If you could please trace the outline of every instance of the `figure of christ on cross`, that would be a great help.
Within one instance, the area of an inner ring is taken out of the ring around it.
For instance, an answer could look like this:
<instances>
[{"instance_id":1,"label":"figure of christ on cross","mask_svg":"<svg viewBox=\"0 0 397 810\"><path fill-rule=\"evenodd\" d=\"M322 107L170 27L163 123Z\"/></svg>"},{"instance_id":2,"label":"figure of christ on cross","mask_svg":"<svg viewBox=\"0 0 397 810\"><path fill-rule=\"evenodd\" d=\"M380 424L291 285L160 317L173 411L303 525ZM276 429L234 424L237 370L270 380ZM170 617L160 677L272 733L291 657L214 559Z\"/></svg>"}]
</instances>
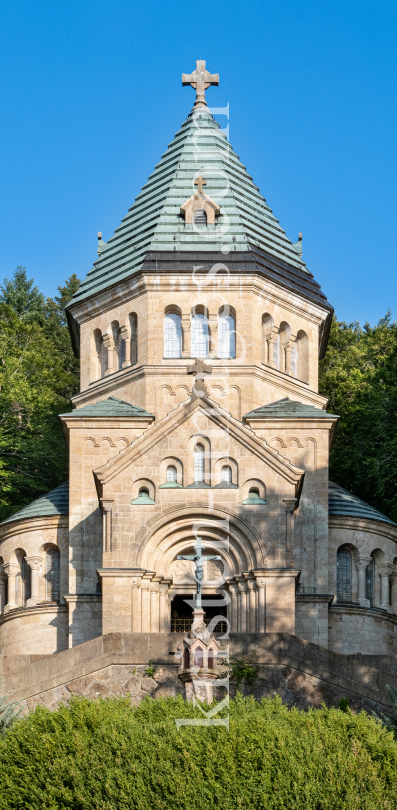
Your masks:
<instances>
[{"instance_id":1,"label":"figure of christ on cross","mask_svg":"<svg viewBox=\"0 0 397 810\"><path fill-rule=\"evenodd\" d=\"M195 610L201 610L202 608L201 596L202 592L201 587L201 583L203 578L204 572L202 563L205 561L219 560L223 559L219 556L211 556L203 555L202 552L205 548L202 544L200 537L197 537L197 543L194 547L196 554L194 555L178 555L177 560L189 560L195 562L195 578L197 585L197 592Z\"/></svg>"}]
</instances>

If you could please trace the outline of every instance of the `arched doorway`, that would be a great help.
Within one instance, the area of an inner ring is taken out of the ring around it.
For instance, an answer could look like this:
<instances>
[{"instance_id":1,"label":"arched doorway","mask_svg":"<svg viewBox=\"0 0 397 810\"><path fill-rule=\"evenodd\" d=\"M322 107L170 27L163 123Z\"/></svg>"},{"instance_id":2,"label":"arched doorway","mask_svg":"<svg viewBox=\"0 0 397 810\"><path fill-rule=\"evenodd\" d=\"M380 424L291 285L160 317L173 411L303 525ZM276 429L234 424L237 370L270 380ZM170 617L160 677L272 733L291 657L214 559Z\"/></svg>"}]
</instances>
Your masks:
<instances>
[{"instance_id":1,"label":"arched doorway","mask_svg":"<svg viewBox=\"0 0 397 810\"><path fill-rule=\"evenodd\" d=\"M193 593L182 594L178 593L173 598L171 602L171 620L170 627L172 633L182 633L186 634L190 632L193 619L193 611L194 597ZM205 612L204 621L207 626L215 616L224 616L226 620L227 610L224 598L222 594L214 593L208 593L203 596L202 605ZM227 625L226 621L219 621L213 629L215 633L225 633L227 629Z\"/></svg>"}]
</instances>

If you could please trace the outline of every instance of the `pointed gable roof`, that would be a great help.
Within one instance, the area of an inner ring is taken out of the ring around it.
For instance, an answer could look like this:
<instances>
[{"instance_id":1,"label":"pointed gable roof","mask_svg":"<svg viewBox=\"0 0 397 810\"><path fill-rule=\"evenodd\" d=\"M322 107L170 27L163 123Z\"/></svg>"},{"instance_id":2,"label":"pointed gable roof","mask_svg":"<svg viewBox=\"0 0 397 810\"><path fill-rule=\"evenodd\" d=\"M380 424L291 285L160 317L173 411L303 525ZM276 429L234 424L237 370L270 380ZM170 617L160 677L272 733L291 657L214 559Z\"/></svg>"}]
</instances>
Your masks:
<instances>
[{"instance_id":1,"label":"pointed gable roof","mask_svg":"<svg viewBox=\"0 0 397 810\"><path fill-rule=\"evenodd\" d=\"M288 238L249 174L209 111L201 110L190 114L171 143L124 219L111 238L71 301L69 307L137 273L142 267L146 254L176 251L175 256L188 253L220 251L223 245L232 246L239 254L254 250L260 263L264 255L270 256L276 263L280 262L302 280L303 289L313 287L319 300L329 306L302 259L299 251ZM192 225L185 225L180 209L195 189L194 180L200 172L201 165L197 158L197 141L203 151L202 167L205 167L206 193L221 205L221 214L216 225L206 226L213 231L213 239L200 235ZM237 255L232 251L229 260ZM228 228L221 227L226 220Z\"/></svg>"}]
</instances>

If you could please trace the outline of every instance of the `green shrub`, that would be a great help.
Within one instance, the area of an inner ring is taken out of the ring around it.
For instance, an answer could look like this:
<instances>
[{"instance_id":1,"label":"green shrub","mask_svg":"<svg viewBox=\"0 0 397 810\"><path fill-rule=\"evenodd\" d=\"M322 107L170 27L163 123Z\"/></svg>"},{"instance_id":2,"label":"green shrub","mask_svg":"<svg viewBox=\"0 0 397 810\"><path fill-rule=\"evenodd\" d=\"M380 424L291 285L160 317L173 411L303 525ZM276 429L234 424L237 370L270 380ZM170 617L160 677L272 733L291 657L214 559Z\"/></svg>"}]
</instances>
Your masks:
<instances>
[{"instance_id":1,"label":"green shrub","mask_svg":"<svg viewBox=\"0 0 397 810\"><path fill-rule=\"evenodd\" d=\"M230 703L230 727L183 727L178 732L174 718L200 716L200 711L179 698L147 699L135 708L124 698L95 700L77 699L53 712L41 707L17 722L0 741L1 778L0 783L0 808L36 810L130 810L190 810L195 807L222 810L371 810L395 810L397 801L397 744L392 735L377 719L362 712L356 715L326 708L305 712L287 708L279 698L262 700L261 704L240 695Z\"/></svg>"},{"instance_id":2,"label":"green shrub","mask_svg":"<svg viewBox=\"0 0 397 810\"><path fill-rule=\"evenodd\" d=\"M257 654L255 650L249 655L230 656L230 681L237 684L237 689L240 690L243 682L248 686L252 686L259 676L259 668L257 662Z\"/></svg>"}]
</instances>

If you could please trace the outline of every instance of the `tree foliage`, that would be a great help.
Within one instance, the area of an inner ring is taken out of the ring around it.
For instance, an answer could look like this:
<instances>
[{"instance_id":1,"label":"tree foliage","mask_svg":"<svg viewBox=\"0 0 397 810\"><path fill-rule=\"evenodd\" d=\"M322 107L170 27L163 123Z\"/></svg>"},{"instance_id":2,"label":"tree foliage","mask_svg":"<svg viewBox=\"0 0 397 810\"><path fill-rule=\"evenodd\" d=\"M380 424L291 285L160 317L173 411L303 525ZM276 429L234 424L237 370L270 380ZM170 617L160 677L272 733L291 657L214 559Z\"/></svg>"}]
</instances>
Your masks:
<instances>
[{"instance_id":1,"label":"tree foliage","mask_svg":"<svg viewBox=\"0 0 397 810\"><path fill-rule=\"evenodd\" d=\"M45 299L27 278L24 268L17 268L12 281L5 280L0 297L0 519L4 519L17 510L57 485L67 478L68 464L67 451L58 414L70 408L70 398L78 389L78 361L74 358L65 319L65 306L79 283L76 276L72 276L63 287L58 288L60 294L54 299Z\"/></svg>"},{"instance_id":2,"label":"tree foliage","mask_svg":"<svg viewBox=\"0 0 397 810\"><path fill-rule=\"evenodd\" d=\"M286 707L279 698L257 701L238 695L230 704L230 727L176 727L175 718L200 718L202 714L180 698L147 699L137 707L132 707L127 697L102 700L74 699L69 707L62 706L54 713L42 707L16 723L0 742L2 777L0 781L0 809L51 810L126 810L130 808L158 810L189 810L193 807L256 810L395 810L397 790L397 742L383 724L363 712L357 715L327 708L306 712Z\"/></svg>"},{"instance_id":3,"label":"tree foliage","mask_svg":"<svg viewBox=\"0 0 397 810\"><path fill-rule=\"evenodd\" d=\"M330 454L330 478L372 505L397 522L397 326L388 313L374 328L367 324L362 328L358 323L345 323L334 319L325 358L320 362L320 392L329 398L328 410L341 416Z\"/></svg>"}]
</instances>

